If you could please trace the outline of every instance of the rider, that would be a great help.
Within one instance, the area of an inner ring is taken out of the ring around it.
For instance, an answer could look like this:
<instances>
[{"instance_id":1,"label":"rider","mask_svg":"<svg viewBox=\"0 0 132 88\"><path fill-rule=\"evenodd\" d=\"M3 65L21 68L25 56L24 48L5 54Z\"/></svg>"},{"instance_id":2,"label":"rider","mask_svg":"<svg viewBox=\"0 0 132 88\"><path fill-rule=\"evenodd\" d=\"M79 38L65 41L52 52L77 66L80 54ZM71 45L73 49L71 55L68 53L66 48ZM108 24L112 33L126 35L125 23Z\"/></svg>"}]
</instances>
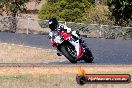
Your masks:
<instances>
[{"instance_id":1,"label":"rider","mask_svg":"<svg viewBox=\"0 0 132 88\"><path fill-rule=\"evenodd\" d=\"M69 33L73 34L71 35L75 37L73 38L80 38L80 34L79 33L75 31L71 31L71 28L69 28L65 25L61 24L62 25L58 25L58 20L57 22L56 18L50 18L49 21L49 27L51 31L49 32L49 36L51 40L51 44L53 47L57 47L55 42L53 38L54 38L54 35L55 33L60 34L61 31L65 31L65 32ZM76 49L77 53L79 53L79 49L78 48ZM62 55L58 52L57 55L60 56ZM73 42L73 43L75 46L76 48L76 43Z\"/></svg>"}]
</instances>

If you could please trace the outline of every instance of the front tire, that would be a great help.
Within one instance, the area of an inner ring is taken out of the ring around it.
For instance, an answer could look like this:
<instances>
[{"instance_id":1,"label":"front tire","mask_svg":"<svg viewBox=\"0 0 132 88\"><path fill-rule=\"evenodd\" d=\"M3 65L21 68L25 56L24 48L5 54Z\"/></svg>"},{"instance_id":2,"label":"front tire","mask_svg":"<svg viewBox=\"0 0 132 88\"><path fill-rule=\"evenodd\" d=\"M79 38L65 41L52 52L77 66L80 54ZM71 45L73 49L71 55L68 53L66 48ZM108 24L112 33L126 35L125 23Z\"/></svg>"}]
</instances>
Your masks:
<instances>
[{"instance_id":1,"label":"front tire","mask_svg":"<svg viewBox=\"0 0 132 88\"><path fill-rule=\"evenodd\" d=\"M64 56L72 63L77 63L76 58L71 55L70 54L68 51L67 46L68 44L63 45L65 44L61 45L61 51Z\"/></svg>"}]
</instances>

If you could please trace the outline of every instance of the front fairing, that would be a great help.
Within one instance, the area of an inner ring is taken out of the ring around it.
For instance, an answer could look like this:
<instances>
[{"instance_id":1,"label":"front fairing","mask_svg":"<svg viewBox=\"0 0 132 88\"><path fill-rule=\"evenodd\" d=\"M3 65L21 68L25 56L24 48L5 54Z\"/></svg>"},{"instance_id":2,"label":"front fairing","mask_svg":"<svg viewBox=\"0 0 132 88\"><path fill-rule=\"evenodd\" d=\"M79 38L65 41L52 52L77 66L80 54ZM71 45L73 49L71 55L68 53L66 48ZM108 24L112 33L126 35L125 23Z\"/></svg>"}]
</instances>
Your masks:
<instances>
[{"instance_id":1,"label":"front fairing","mask_svg":"<svg viewBox=\"0 0 132 88\"><path fill-rule=\"evenodd\" d=\"M79 61L83 56L83 54L84 50L79 41L79 38L78 40L73 38L71 35L71 34L63 32L60 33L60 34L57 32L55 32L54 35L54 40L57 45L58 51L60 46L60 45L64 43L65 41L65 43L69 43L75 47L76 56Z\"/></svg>"}]
</instances>

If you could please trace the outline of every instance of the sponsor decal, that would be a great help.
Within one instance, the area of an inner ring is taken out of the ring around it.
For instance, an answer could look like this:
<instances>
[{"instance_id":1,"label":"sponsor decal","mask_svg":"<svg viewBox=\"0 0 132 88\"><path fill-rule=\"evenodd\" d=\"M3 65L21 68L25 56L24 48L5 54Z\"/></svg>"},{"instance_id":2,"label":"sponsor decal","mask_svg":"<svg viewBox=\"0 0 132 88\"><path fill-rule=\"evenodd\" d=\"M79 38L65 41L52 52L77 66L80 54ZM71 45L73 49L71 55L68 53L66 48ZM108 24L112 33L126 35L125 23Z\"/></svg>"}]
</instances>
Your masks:
<instances>
[{"instance_id":1,"label":"sponsor decal","mask_svg":"<svg viewBox=\"0 0 132 88\"><path fill-rule=\"evenodd\" d=\"M79 70L79 74L77 74L76 79L76 80L79 85L83 85L87 83L115 83L119 84L124 83L130 83L131 81L131 76L128 74L86 74L85 70L80 67Z\"/></svg>"}]
</instances>

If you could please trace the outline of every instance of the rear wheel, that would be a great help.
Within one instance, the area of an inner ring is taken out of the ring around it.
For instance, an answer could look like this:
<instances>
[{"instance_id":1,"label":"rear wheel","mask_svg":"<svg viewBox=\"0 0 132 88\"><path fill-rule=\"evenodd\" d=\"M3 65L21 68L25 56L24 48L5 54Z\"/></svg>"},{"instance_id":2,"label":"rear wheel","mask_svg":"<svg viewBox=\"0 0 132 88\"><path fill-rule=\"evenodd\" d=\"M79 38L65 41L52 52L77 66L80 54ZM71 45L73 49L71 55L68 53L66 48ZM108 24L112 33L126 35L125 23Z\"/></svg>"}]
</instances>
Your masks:
<instances>
[{"instance_id":1,"label":"rear wheel","mask_svg":"<svg viewBox=\"0 0 132 88\"><path fill-rule=\"evenodd\" d=\"M77 63L77 61L75 57L73 52L74 50L72 52L71 48L67 48L69 47L73 47L69 44L65 44L61 45L61 51L64 56L72 63ZM71 49L71 53L70 51ZM69 49L70 49L70 50L69 51Z\"/></svg>"},{"instance_id":2,"label":"rear wheel","mask_svg":"<svg viewBox=\"0 0 132 88\"><path fill-rule=\"evenodd\" d=\"M91 51L88 49L86 52L85 56L84 57L84 61L87 63L92 63L94 58Z\"/></svg>"}]
</instances>

